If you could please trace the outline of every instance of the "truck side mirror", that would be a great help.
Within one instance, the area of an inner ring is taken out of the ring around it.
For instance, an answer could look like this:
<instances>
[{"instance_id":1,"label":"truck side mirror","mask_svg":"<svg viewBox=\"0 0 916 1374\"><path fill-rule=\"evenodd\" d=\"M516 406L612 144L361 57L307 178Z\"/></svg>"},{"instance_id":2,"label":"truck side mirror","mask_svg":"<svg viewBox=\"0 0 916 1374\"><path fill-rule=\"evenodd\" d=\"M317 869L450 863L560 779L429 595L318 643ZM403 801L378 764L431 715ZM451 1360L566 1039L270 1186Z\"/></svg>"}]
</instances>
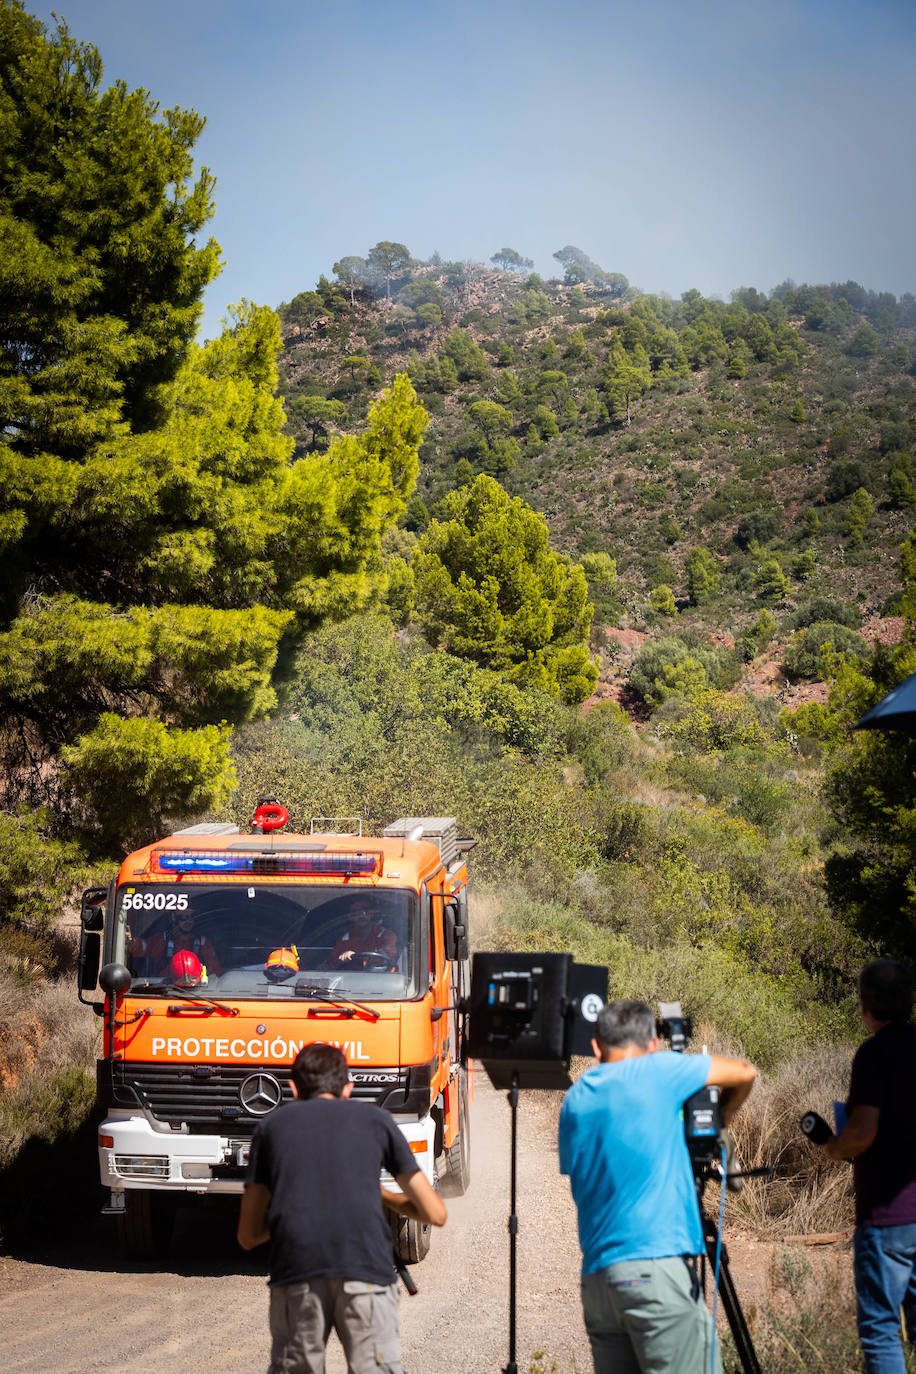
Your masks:
<instances>
[{"instance_id":1,"label":"truck side mirror","mask_svg":"<svg viewBox=\"0 0 916 1374\"><path fill-rule=\"evenodd\" d=\"M78 963L78 986L80 991L93 992L97 986L101 955L101 934L84 928L81 935Z\"/></svg>"},{"instance_id":2,"label":"truck side mirror","mask_svg":"<svg viewBox=\"0 0 916 1374\"><path fill-rule=\"evenodd\" d=\"M460 909L457 899L446 899L444 913L444 930L446 958L451 961L463 961L469 959L469 939L467 926L464 914Z\"/></svg>"},{"instance_id":3,"label":"truck side mirror","mask_svg":"<svg viewBox=\"0 0 916 1374\"><path fill-rule=\"evenodd\" d=\"M80 1000L85 1000L81 993L94 991L97 985L100 964L104 921L104 911L107 892L105 888L93 888L83 893L81 907L81 933L77 975Z\"/></svg>"}]
</instances>

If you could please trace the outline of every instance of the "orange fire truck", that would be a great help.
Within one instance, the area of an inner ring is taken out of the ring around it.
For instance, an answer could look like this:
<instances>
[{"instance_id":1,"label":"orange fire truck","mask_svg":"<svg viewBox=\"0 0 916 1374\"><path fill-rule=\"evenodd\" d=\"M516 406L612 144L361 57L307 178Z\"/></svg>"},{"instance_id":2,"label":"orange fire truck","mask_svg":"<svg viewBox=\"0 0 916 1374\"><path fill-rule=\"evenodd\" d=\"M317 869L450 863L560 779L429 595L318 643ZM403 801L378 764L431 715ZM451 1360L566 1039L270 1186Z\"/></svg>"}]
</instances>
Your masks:
<instances>
[{"instance_id":1,"label":"orange fire truck","mask_svg":"<svg viewBox=\"0 0 916 1374\"><path fill-rule=\"evenodd\" d=\"M103 1056L98 1062L98 1094L106 1115L99 1128L99 1167L126 1250L138 1258L161 1254L169 1241L176 1202L190 1194L241 1193L254 1127L290 1096L290 1066L299 1048L316 1040L336 1044L345 1052L356 1097L392 1112L430 1182L454 1193L466 1190L470 1175L469 1084L461 1059L462 1001L468 991L467 852L476 842L460 838L452 818L400 818L375 839L339 822L312 822L311 834L288 833L286 810L271 797L260 802L247 835L231 824L206 824L179 831L129 855L110 885L84 893L78 991L104 1018ZM429 1228L391 1216L398 1254L409 1263L421 1259L429 1247Z\"/></svg>"}]
</instances>

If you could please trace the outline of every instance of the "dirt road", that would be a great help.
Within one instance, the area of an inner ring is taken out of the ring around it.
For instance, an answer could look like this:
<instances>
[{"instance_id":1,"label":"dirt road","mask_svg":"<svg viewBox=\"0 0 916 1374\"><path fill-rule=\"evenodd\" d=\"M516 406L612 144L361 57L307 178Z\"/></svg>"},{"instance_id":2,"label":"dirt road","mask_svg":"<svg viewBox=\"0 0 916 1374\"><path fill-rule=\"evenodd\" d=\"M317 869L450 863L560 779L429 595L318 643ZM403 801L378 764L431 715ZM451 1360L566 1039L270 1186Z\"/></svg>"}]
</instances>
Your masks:
<instances>
[{"instance_id":1,"label":"dirt road","mask_svg":"<svg viewBox=\"0 0 916 1374\"><path fill-rule=\"evenodd\" d=\"M267 1368L265 1255L245 1256L233 1241L237 1203L208 1212L181 1212L170 1269L164 1273L144 1264L123 1268L105 1218L65 1250L26 1259L0 1259L0 1365L9 1374L79 1374L88 1369L128 1373L167 1368L183 1374L254 1374ZM464 1198L449 1199L448 1227L434 1234L430 1256L412 1270L421 1293L401 1300L403 1361L409 1374L496 1374L508 1360L508 1238L510 1113L505 1093L494 1091L480 1070L472 1113L473 1186ZM562 1374L585 1373L591 1366L578 1303L578 1254L574 1215L565 1181L558 1176L554 1143L556 1102L552 1095L522 1092L519 1111L517 1363L526 1374L535 1351L544 1351ZM342 1374L346 1364L333 1337L327 1374Z\"/></svg>"},{"instance_id":2,"label":"dirt road","mask_svg":"<svg viewBox=\"0 0 916 1374\"><path fill-rule=\"evenodd\" d=\"M178 1374L257 1374L267 1368L266 1254L245 1255L235 1244L236 1198L215 1209L181 1211L169 1269L123 1264L115 1244L113 1225L102 1217L66 1247L0 1260L0 1367L8 1374L82 1374L86 1369L134 1374L166 1367ZM407 1374L497 1374L508 1362L509 1177L511 1116L505 1092L493 1090L483 1070L478 1070L472 1112L472 1185L465 1197L448 1199L449 1220L445 1229L434 1233L430 1255L412 1270L421 1292L412 1298L401 1292L402 1347ZM574 1213L567 1184L558 1174L555 1143L559 1095L522 1091L519 1108L517 1365L522 1374L529 1374L535 1352L545 1352L541 1367L556 1374L590 1374L591 1362L578 1300L579 1256ZM771 1246L735 1236L726 1224L733 1273L747 1311L763 1299ZM327 1374L344 1374L345 1362L335 1336L331 1339Z\"/></svg>"}]
</instances>

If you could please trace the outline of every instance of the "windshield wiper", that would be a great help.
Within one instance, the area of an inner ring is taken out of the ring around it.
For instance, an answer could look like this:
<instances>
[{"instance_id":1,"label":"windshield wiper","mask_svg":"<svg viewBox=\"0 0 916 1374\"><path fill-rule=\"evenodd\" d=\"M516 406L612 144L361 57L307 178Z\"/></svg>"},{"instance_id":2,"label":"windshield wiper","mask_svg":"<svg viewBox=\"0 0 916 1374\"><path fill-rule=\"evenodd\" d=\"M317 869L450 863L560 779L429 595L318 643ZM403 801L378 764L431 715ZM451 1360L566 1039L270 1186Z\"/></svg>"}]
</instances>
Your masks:
<instances>
[{"instance_id":1,"label":"windshield wiper","mask_svg":"<svg viewBox=\"0 0 916 1374\"><path fill-rule=\"evenodd\" d=\"M210 1013L214 1008L232 1016L238 1016L239 1008L228 1006L214 998L203 995L187 994L167 985L142 980L134 983L129 991L130 993L141 992L165 996L183 1001L197 1006L200 1011ZM169 1014L181 1014L182 1008L169 1008Z\"/></svg>"},{"instance_id":2,"label":"windshield wiper","mask_svg":"<svg viewBox=\"0 0 916 1374\"><path fill-rule=\"evenodd\" d=\"M294 995L314 997L341 1011L348 1017L355 1015L357 1010L362 1012L374 1020L380 1019L380 1013L373 1008L350 998L343 998L331 993L324 987L317 984L298 982L294 985Z\"/></svg>"}]
</instances>

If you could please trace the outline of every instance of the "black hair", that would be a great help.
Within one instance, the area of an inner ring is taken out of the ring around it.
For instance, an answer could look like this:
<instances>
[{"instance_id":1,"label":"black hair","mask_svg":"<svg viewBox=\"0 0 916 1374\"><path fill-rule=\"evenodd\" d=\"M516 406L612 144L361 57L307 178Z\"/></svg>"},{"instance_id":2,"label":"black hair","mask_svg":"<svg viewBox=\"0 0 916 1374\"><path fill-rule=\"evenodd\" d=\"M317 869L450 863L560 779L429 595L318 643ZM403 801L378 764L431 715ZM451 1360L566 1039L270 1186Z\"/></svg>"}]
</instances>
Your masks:
<instances>
[{"instance_id":1,"label":"black hair","mask_svg":"<svg viewBox=\"0 0 916 1374\"><path fill-rule=\"evenodd\" d=\"M913 1007L914 995L912 974L908 966L898 961L878 958L864 967L859 976L859 992L864 1008L877 1022L906 1023L910 1019Z\"/></svg>"},{"instance_id":2,"label":"black hair","mask_svg":"<svg viewBox=\"0 0 916 1374\"><path fill-rule=\"evenodd\" d=\"M305 1100L325 1093L339 1098L349 1078L349 1072L345 1056L339 1048L325 1043L313 1043L300 1050L292 1064L291 1075L300 1099Z\"/></svg>"},{"instance_id":3,"label":"black hair","mask_svg":"<svg viewBox=\"0 0 916 1374\"><path fill-rule=\"evenodd\" d=\"M631 1045L645 1051L657 1033L654 1013L648 1005L640 1001L620 1000L606 1005L597 1017L595 1037L599 1044L608 1049Z\"/></svg>"}]
</instances>

